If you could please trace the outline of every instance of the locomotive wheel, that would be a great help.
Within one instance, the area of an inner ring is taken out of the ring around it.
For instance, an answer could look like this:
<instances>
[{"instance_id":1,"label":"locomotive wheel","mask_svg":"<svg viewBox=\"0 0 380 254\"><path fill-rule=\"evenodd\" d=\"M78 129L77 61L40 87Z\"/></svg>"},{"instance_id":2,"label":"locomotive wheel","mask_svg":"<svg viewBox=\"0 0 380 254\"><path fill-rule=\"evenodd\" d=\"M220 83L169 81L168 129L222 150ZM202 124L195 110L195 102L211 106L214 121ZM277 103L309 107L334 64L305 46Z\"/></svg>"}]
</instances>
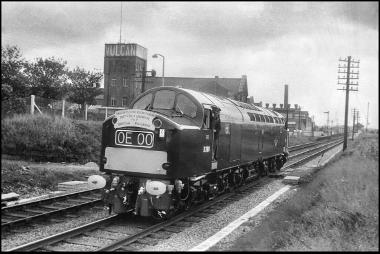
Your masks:
<instances>
[{"instance_id":1,"label":"locomotive wheel","mask_svg":"<svg viewBox=\"0 0 380 254\"><path fill-rule=\"evenodd\" d=\"M283 161L281 157L277 159L276 160L276 164L277 170L280 170L281 169L283 165Z\"/></svg>"},{"instance_id":2,"label":"locomotive wheel","mask_svg":"<svg viewBox=\"0 0 380 254\"><path fill-rule=\"evenodd\" d=\"M268 168L270 173L274 173L275 172L277 168L276 164L276 160L274 159L273 159L269 161L269 165Z\"/></svg>"}]
</instances>

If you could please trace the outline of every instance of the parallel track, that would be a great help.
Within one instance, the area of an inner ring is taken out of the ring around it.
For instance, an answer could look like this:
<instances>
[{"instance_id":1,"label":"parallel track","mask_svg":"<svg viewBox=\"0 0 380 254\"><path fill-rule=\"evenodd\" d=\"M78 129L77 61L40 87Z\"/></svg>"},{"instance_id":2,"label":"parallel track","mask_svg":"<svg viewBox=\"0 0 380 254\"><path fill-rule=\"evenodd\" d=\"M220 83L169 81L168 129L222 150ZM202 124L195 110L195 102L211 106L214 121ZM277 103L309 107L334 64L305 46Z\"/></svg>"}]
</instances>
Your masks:
<instances>
[{"instance_id":1,"label":"parallel track","mask_svg":"<svg viewBox=\"0 0 380 254\"><path fill-rule=\"evenodd\" d=\"M93 207L102 205L102 201L100 195L100 189L91 189L93 190L88 190L77 192L61 195L50 198L6 207L2 207L1 212L1 227L5 230L11 229L16 226L24 225L32 222L34 223L41 219L46 220L55 216L77 211L85 207Z\"/></svg>"},{"instance_id":2,"label":"parallel track","mask_svg":"<svg viewBox=\"0 0 380 254\"><path fill-rule=\"evenodd\" d=\"M331 141L322 144L318 144L315 146L311 148L296 154L290 155L289 158L288 162L281 168L282 171L291 167L294 167L300 165L309 161L316 157L333 148L343 143L343 139L339 139Z\"/></svg>"}]
</instances>

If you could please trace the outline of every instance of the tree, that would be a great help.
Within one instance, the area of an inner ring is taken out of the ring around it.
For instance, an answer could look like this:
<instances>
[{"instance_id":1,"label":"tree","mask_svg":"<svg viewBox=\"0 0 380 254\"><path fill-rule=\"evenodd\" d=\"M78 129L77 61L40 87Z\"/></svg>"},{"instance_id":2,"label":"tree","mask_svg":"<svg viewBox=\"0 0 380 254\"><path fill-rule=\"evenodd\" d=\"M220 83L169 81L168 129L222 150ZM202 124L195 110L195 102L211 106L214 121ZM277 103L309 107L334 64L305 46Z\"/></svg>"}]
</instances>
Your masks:
<instances>
[{"instance_id":1,"label":"tree","mask_svg":"<svg viewBox=\"0 0 380 254\"><path fill-rule=\"evenodd\" d=\"M45 59L37 58L35 63L27 63L25 71L27 76L31 94L45 98L59 100L63 98L68 92L68 69L66 66L67 62L60 59L56 59L53 57Z\"/></svg>"},{"instance_id":2,"label":"tree","mask_svg":"<svg viewBox=\"0 0 380 254\"><path fill-rule=\"evenodd\" d=\"M103 93L100 87L100 82L103 76L103 74L99 72L93 72L87 71L78 67L77 67L68 73L71 84L69 89L68 100L75 103L82 105L82 111L85 107L85 104L95 104L96 102L95 97Z\"/></svg>"},{"instance_id":3,"label":"tree","mask_svg":"<svg viewBox=\"0 0 380 254\"><path fill-rule=\"evenodd\" d=\"M25 75L24 74L24 68L27 62L23 59L20 50L17 46L12 46L8 45L5 47L1 47L1 97L2 101L8 100L15 97L24 97L28 96L28 92Z\"/></svg>"}]
</instances>

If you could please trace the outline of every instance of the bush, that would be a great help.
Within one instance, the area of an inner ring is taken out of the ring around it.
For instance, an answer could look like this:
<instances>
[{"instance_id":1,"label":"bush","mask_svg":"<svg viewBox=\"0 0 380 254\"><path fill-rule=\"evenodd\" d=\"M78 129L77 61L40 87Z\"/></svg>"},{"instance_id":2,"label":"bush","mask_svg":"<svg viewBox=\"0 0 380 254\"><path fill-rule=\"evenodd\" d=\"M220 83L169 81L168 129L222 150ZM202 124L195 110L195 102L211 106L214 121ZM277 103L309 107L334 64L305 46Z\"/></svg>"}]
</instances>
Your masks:
<instances>
[{"instance_id":1,"label":"bush","mask_svg":"<svg viewBox=\"0 0 380 254\"><path fill-rule=\"evenodd\" d=\"M2 120L1 127L2 132L1 137L1 146L3 154L15 155L25 159L31 159L41 161L45 161L60 162L64 161L69 162L79 162L84 163L90 161L97 161L100 154L101 134L102 123L90 121L78 121L65 118L47 116L45 115L17 115Z\"/></svg>"}]
</instances>

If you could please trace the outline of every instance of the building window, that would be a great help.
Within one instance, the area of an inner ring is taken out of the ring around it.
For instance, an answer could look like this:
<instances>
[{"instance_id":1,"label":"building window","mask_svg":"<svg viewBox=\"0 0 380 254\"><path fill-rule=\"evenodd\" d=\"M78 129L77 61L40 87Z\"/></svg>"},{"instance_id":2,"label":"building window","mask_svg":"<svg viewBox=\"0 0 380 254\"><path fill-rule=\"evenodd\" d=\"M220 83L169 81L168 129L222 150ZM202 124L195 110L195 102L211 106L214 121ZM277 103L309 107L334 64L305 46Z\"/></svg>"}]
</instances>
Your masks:
<instances>
[{"instance_id":1,"label":"building window","mask_svg":"<svg viewBox=\"0 0 380 254\"><path fill-rule=\"evenodd\" d=\"M127 78L123 78L123 87L128 87L128 82L127 84L128 80Z\"/></svg>"},{"instance_id":2,"label":"building window","mask_svg":"<svg viewBox=\"0 0 380 254\"><path fill-rule=\"evenodd\" d=\"M116 86L116 79L111 79L111 86L114 86L112 87Z\"/></svg>"},{"instance_id":3,"label":"building window","mask_svg":"<svg viewBox=\"0 0 380 254\"><path fill-rule=\"evenodd\" d=\"M127 97L123 97L122 100L122 107L127 106Z\"/></svg>"},{"instance_id":4,"label":"building window","mask_svg":"<svg viewBox=\"0 0 380 254\"><path fill-rule=\"evenodd\" d=\"M111 106L116 106L116 99L113 97L111 97Z\"/></svg>"}]
</instances>

